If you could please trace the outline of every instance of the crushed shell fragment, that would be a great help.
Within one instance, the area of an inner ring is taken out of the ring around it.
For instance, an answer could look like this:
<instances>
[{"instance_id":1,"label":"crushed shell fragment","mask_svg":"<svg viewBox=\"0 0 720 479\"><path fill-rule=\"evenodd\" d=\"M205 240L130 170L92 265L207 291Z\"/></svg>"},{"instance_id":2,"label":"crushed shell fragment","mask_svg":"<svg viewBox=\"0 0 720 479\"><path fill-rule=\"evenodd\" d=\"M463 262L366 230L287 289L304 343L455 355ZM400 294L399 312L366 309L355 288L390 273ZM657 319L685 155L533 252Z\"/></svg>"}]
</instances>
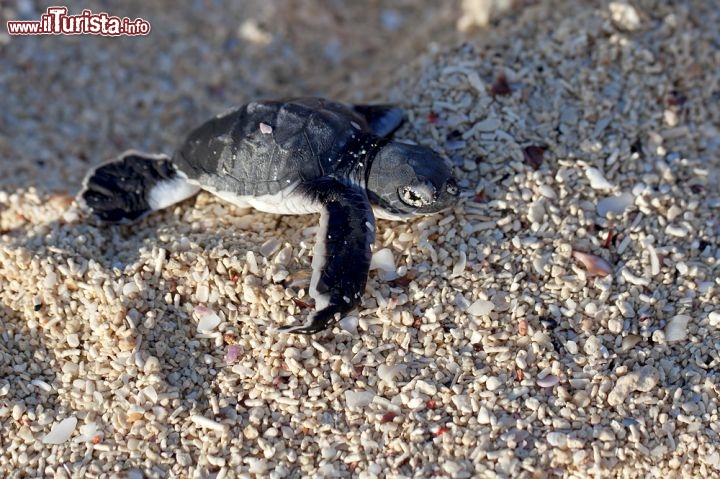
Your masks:
<instances>
[{"instance_id":1,"label":"crushed shell fragment","mask_svg":"<svg viewBox=\"0 0 720 479\"><path fill-rule=\"evenodd\" d=\"M62 444L69 440L77 425L77 417L71 416L53 425L49 433L41 439L43 444Z\"/></svg>"},{"instance_id":2,"label":"crushed shell fragment","mask_svg":"<svg viewBox=\"0 0 720 479\"><path fill-rule=\"evenodd\" d=\"M607 261L600 257L592 254L574 250L571 255L582 264L589 273L597 276L604 277L612 273L612 267Z\"/></svg>"}]
</instances>

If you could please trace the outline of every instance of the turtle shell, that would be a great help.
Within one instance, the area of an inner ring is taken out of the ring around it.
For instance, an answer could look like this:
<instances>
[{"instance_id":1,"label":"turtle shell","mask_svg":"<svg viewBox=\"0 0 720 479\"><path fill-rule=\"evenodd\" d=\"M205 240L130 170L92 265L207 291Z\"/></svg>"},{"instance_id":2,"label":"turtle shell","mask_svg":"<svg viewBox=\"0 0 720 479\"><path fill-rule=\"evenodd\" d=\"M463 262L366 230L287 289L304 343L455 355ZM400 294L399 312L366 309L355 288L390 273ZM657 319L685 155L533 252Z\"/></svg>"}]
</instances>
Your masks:
<instances>
[{"instance_id":1,"label":"turtle shell","mask_svg":"<svg viewBox=\"0 0 720 479\"><path fill-rule=\"evenodd\" d=\"M242 196L274 195L291 186L327 176L344 178L356 171L359 178L366 167L364 160L381 141L371 130L364 117L343 104L317 98L302 98L283 101L262 101L252 102L214 118L192 132L173 158L173 163L192 180L207 189Z\"/></svg>"}]
</instances>

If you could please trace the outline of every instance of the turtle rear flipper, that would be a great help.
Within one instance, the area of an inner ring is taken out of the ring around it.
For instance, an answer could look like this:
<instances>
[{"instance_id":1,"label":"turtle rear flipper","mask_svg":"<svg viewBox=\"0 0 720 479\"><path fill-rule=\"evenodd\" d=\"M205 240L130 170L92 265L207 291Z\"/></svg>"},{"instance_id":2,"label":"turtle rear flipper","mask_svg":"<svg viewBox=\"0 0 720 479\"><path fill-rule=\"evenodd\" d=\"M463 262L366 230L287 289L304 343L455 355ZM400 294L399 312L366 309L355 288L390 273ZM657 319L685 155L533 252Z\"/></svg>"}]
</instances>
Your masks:
<instances>
[{"instance_id":1,"label":"turtle rear flipper","mask_svg":"<svg viewBox=\"0 0 720 479\"><path fill-rule=\"evenodd\" d=\"M359 305L365 288L371 259L371 246L374 240L375 222L371 206L364 190L353 186L346 185L332 178L321 178L303 186L305 194L323 205L320 222L320 227L317 233L312 263L313 272L309 292L316 302L316 312L312 314L306 324L282 327L280 331L304 334L312 334L323 331L339 321L340 317Z\"/></svg>"},{"instance_id":2,"label":"turtle rear flipper","mask_svg":"<svg viewBox=\"0 0 720 479\"><path fill-rule=\"evenodd\" d=\"M188 183L184 175L177 169L166 155L154 155L133 151L127 151L118 158L97 167L89 172L83 184L83 188L79 194L79 199L90 211L93 215L103 221L115 223L126 223L134 221L153 211L161 209L190 197L199 191L199 187Z\"/></svg>"}]
</instances>

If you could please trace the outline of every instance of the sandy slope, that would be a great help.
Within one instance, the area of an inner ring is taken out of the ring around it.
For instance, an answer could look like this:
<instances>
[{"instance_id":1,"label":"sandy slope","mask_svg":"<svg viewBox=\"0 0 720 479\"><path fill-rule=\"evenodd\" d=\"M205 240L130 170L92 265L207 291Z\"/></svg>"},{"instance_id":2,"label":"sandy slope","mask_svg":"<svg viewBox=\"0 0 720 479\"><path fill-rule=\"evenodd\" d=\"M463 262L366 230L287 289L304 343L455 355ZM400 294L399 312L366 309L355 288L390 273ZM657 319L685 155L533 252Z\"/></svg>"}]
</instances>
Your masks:
<instances>
[{"instance_id":1,"label":"sandy slope","mask_svg":"<svg viewBox=\"0 0 720 479\"><path fill-rule=\"evenodd\" d=\"M297 0L282 2L207 2L124 2L107 13L148 19L153 29L149 38L0 37L0 166L0 476L63 477L335 477L712 477L720 474L718 403L720 177L719 2L693 1L670 7L663 2L520 2L495 23L454 47L460 5L414 9L411 1L352 5ZM303 318L316 217L281 217L238 210L204 194L130 227L102 228L85 220L66 193L74 194L87 168L129 147L170 152L184 132L212 114L257 96L327 94L352 102L374 97L404 104L410 120L398 135L426 144L454 160L467 192L453 214L402 224L381 221L376 247L391 249L400 279L372 271L362 309L332 332L312 339L278 335L276 327ZM69 439L55 446L42 443L54 426L70 417L78 420ZM1 9L4 17L36 19L45 7L29 1ZM208 334L197 332L198 317L213 311L222 322ZM95 12L111 7L82 4Z\"/></svg>"}]
</instances>

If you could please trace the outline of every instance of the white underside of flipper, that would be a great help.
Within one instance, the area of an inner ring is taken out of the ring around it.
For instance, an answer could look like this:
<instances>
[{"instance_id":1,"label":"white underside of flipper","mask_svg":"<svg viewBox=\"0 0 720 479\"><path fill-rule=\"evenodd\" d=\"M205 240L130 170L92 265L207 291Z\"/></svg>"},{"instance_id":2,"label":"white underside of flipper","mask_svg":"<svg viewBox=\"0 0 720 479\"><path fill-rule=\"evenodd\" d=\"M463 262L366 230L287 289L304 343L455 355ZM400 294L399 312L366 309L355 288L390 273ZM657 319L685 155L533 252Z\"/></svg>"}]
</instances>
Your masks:
<instances>
[{"instance_id":1,"label":"white underside of flipper","mask_svg":"<svg viewBox=\"0 0 720 479\"><path fill-rule=\"evenodd\" d=\"M327 261L327 255L326 240L327 240L329 216L326 210L322 210L314 247L313 251L312 268L312 275L309 290L309 294L315 301L315 310L319 311L327 307L330 303L330 299L329 295L318 292L317 287L320 278Z\"/></svg>"},{"instance_id":2,"label":"white underside of flipper","mask_svg":"<svg viewBox=\"0 0 720 479\"><path fill-rule=\"evenodd\" d=\"M174 179L160 182L153 186L148 195L148 202L153 211L159 210L167 207L171 205L182 201L198 193L199 187L190 183L182 173L179 173L179 177Z\"/></svg>"}]
</instances>

